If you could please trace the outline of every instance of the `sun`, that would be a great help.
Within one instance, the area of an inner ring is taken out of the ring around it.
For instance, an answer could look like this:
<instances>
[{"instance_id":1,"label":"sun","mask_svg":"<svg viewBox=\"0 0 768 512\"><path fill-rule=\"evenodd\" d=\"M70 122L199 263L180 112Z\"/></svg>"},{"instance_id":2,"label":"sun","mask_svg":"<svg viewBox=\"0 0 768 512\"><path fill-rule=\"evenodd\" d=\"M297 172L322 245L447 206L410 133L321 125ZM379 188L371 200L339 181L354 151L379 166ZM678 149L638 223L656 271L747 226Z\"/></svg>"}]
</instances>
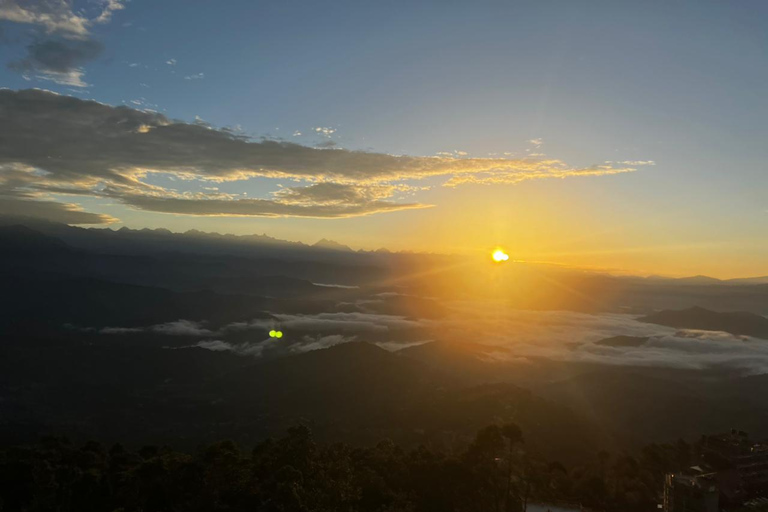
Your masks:
<instances>
[{"instance_id":1,"label":"sun","mask_svg":"<svg viewBox=\"0 0 768 512\"><path fill-rule=\"evenodd\" d=\"M492 256L491 254L492 258L495 262L503 262L508 260L509 259L509 255L505 253L502 249L497 249L493 251Z\"/></svg>"}]
</instances>

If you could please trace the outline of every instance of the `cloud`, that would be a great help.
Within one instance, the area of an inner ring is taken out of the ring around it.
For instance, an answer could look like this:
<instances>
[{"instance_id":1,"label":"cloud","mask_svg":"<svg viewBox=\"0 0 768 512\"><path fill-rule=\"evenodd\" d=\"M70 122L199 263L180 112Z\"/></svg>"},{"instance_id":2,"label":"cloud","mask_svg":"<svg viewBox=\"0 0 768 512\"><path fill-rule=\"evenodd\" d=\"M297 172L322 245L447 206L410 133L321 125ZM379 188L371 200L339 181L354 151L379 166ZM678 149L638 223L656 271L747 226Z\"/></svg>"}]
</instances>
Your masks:
<instances>
[{"instance_id":1,"label":"cloud","mask_svg":"<svg viewBox=\"0 0 768 512\"><path fill-rule=\"evenodd\" d=\"M440 338L456 341L482 339L484 344L497 346L499 350L491 355L496 360L518 361L527 358L545 358L563 361L614 365L664 367L690 369L726 368L752 373L768 373L768 341L714 331L681 330L639 322L635 316L622 314L588 314L564 311L540 311L506 310L502 314L485 304L462 304L453 304L455 311L444 320ZM650 338L645 344L637 347L618 347L598 345L597 340L622 335Z\"/></svg>"},{"instance_id":2,"label":"cloud","mask_svg":"<svg viewBox=\"0 0 768 512\"><path fill-rule=\"evenodd\" d=\"M206 337L214 335L214 332L203 327L203 323L182 319L179 320L145 327L104 327L98 331L102 334L121 334L147 332L152 332L166 335L177 336L197 336Z\"/></svg>"},{"instance_id":3,"label":"cloud","mask_svg":"<svg viewBox=\"0 0 768 512\"><path fill-rule=\"evenodd\" d=\"M248 322L233 323L225 327L222 331L267 330L273 327L276 321L285 330L309 331L317 333L330 331L353 332L359 333L370 332L385 332L389 331L423 327L431 322L427 320L408 319L402 316L354 312L350 313L334 312L335 313L303 314L273 314L271 319L259 319Z\"/></svg>"},{"instance_id":4,"label":"cloud","mask_svg":"<svg viewBox=\"0 0 768 512\"><path fill-rule=\"evenodd\" d=\"M472 174L465 174L454 176L446 182L444 186L453 187L468 184L495 185L512 185L531 180L596 176L606 176L634 172L637 168L629 167L617 167L606 164L577 169L569 168L558 160L545 160L535 161L531 160L529 165L520 170L512 170L502 173L490 171L483 171Z\"/></svg>"},{"instance_id":5,"label":"cloud","mask_svg":"<svg viewBox=\"0 0 768 512\"><path fill-rule=\"evenodd\" d=\"M267 354L274 356L303 353L328 348L340 344L356 341L356 336L344 336L335 334L322 336L305 336L296 340L277 343L273 340L267 339L256 342L250 342L232 343L221 340L201 341L193 346L216 352L230 352L238 355L254 357L259 357Z\"/></svg>"},{"instance_id":6,"label":"cloud","mask_svg":"<svg viewBox=\"0 0 768 512\"><path fill-rule=\"evenodd\" d=\"M184 320L140 328L107 327L98 332L111 335L141 332L203 337L193 347L257 357L306 352L358 340L375 343L388 350L396 350L431 340L454 342L478 342L491 347L483 359L494 362L520 362L538 358L575 363L689 369L727 369L750 373L768 373L768 341L716 331L678 329L641 322L633 315L612 313L592 314L564 311L513 310L480 301L445 303L452 313L436 319L412 318L398 315L363 312L330 312L315 314L292 314L276 313L267 318L231 323L214 331L206 328L204 323ZM618 335L648 338L641 346L605 346L596 342ZM266 332L278 326L286 334L278 341L266 337Z\"/></svg>"},{"instance_id":7,"label":"cloud","mask_svg":"<svg viewBox=\"0 0 768 512\"><path fill-rule=\"evenodd\" d=\"M692 369L727 368L752 373L768 373L768 343L762 340L741 337L719 332L708 332L692 336L688 333L680 333L652 336L647 343L639 347L601 347L593 345L583 345L574 351L569 359L574 358L579 360L609 364L640 366L669 367Z\"/></svg>"},{"instance_id":8,"label":"cloud","mask_svg":"<svg viewBox=\"0 0 768 512\"><path fill-rule=\"evenodd\" d=\"M97 331L101 334L129 334L143 332L144 328L120 327L105 327Z\"/></svg>"},{"instance_id":9,"label":"cloud","mask_svg":"<svg viewBox=\"0 0 768 512\"><path fill-rule=\"evenodd\" d=\"M417 204L402 204L382 201L351 205L309 205L287 204L272 200L254 199L225 200L219 199L191 199L168 197L158 197L118 193L113 196L124 203L141 210L164 213L203 216L233 216L285 217L336 218L354 217L401 210L423 208L429 206Z\"/></svg>"},{"instance_id":10,"label":"cloud","mask_svg":"<svg viewBox=\"0 0 768 512\"><path fill-rule=\"evenodd\" d=\"M273 196L279 198L284 204L301 205L351 205L376 202L389 198L400 192L411 192L417 188L405 185L384 184L358 185L325 182L303 187L291 187L283 188L273 193Z\"/></svg>"},{"instance_id":11,"label":"cloud","mask_svg":"<svg viewBox=\"0 0 768 512\"><path fill-rule=\"evenodd\" d=\"M0 215L12 216L31 217L54 222L59 222L74 225L84 225L107 224L114 223L117 219L109 215L85 212L78 204L13 198L0 195Z\"/></svg>"},{"instance_id":12,"label":"cloud","mask_svg":"<svg viewBox=\"0 0 768 512\"><path fill-rule=\"evenodd\" d=\"M606 162L609 163L614 163L622 165L639 166L654 166L656 161L648 160L624 160L626 161L612 162Z\"/></svg>"},{"instance_id":13,"label":"cloud","mask_svg":"<svg viewBox=\"0 0 768 512\"><path fill-rule=\"evenodd\" d=\"M232 343L221 340L201 341L192 346L184 347L166 347L169 348L200 348L216 352L230 352L241 356L258 357L266 355L276 356L302 353L329 348L338 345L358 341L356 336L334 335L320 336L303 336L300 340L285 344L266 339L258 342L252 342ZM392 352L419 345L433 341L434 340L421 340L413 342L376 342L375 345Z\"/></svg>"},{"instance_id":14,"label":"cloud","mask_svg":"<svg viewBox=\"0 0 768 512\"><path fill-rule=\"evenodd\" d=\"M197 80L204 79L205 77L204 73L200 72L202 73L192 74L194 75L188 75L183 78L186 80Z\"/></svg>"},{"instance_id":15,"label":"cloud","mask_svg":"<svg viewBox=\"0 0 768 512\"><path fill-rule=\"evenodd\" d=\"M312 284L315 286L325 287L329 288L352 289L359 289L359 286L351 285L338 284L324 283L317 283L313 282Z\"/></svg>"},{"instance_id":16,"label":"cloud","mask_svg":"<svg viewBox=\"0 0 768 512\"><path fill-rule=\"evenodd\" d=\"M605 164L584 168L572 167L557 159L459 158L452 156L419 157L337 149L320 149L282 141L253 140L233 130L217 129L205 123L187 123L170 119L157 112L103 104L40 90L0 90L0 111L4 120L0 127L0 177L13 166L16 177L6 191L16 198L50 199L51 194L85 195L109 199L142 210L173 214L204 215L338 218L429 207L424 204L402 201L402 196L424 189L414 183L429 177L443 179L445 186L453 187L468 183L489 184L513 184L535 179L595 176L632 172L635 168ZM248 199L215 191L181 192L149 183L148 176L162 173L181 180L211 182L247 180L253 178L290 179L303 184L275 191L270 198Z\"/></svg>"},{"instance_id":17,"label":"cloud","mask_svg":"<svg viewBox=\"0 0 768 512\"><path fill-rule=\"evenodd\" d=\"M4 0L0 5L0 19L16 23L26 24L41 28L48 34L58 34L68 38L77 39L85 39L89 34L90 28L96 24L104 24L110 22L114 12L124 9L124 0L103 0L97 3L97 12L95 16L89 17L81 11L74 12L71 0Z\"/></svg>"},{"instance_id":18,"label":"cloud","mask_svg":"<svg viewBox=\"0 0 768 512\"><path fill-rule=\"evenodd\" d=\"M383 342L376 342L375 345L388 351L395 352L407 348L421 345L432 342L435 340L427 339L429 340L422 340L410 342L401 342L397 341Z\"/></svg>"},{"instance_id":19,"label":"cloud","mask_svg":"<svg viewBox=\"0 0 768 512\"><path fill-rule=\"evenodd\" d=\"M235 344L219 340L212 340L210 341L199 341L194 347L200 348L216 352L231 352L240 355L257 357L261 356L266 346L265 342L255 343L241 343ZM184 348L191 348L189 347L181 347Z\"/></svg>"},{"instance_id":20,"label":"cloud","mask_svg":"<svg viewBox=\"0 0 768 512\"><path fill-rule=\"evenodd\" d=\"M301 343L294 344L290 347L290 351L294 353L302 353L331 347L337 345L356 341L356 336L344 336L336 334L331 335L321 336L304 336Z\"/></svg>"},{"instance_id":21,"label":"cloud","mask_svg":"<svg viewBox=\"0 0 768 512\"><path fill-rule=\"evenodd\" d=\"M111 21L112 15L115 11L121 10L125 8L123 0L103 0L102 4L103 4L102 12L91 22L101 24L107 23Z\"/></svg>"},{"instance_id":22,"label":"cloud","mask_svg":"<svg viewBox=\"0 0 768 512\"><path fill-rule=\"evenodd\" d=\"M69 224L108 224L117 220L109 215L86 212L78 204L45 200L48 194L33 188L39 179L34 170L22 165L14 164L0 165L0 215L14 216L33 217L56 222L61 222Z\"/></svg>"},{"instance_id":23,"label":"cloud","mask_svg":"<svg viewBox=\"0 0 768 512\"><path fill-rule=\"evenodd\" d=\"M208 336L213 334L213 332L202 327L201 323L188 320L181 319L176 321L152 326L149 330L159 333L168 335L189 336Z\"/></svg>"},{"instance_id":24,"label":"cloud","mask_svg":"<svg viewBox=\"0 0 768 512\"><path fill-rule=\"evenodd\" d=\"M35 1L13 0L4 0L0 5L0 19L23 24L28 24L41 27L48 33L62 33L72 37L85 37L88 33L88 28L92 21L81 15L73 12L71 3L65 0L39 0Z\"/></svg>"},{"instance_id":25,"label":"cloud","mask_svg":"<svg viewBox=\"0 0 768 512\"><path fill-rule=\"evenodd\" d=\"M313 130L317 133L327 137L331 137L337 130L335 128L329 127L314 127Z\"/></svg>"},{"instance_id":26,"label":"cloud","mask_svg":"<svg viewBox=\"0 0 768 512\"><path fill-rule=\"evenodd\" d=\"M225 342L221 340L213 340L209 341L202 341L198 342L195 346L209 350L214 351L229 351L233 350L233 345L229 343Z\"/></svg>"},{"instance_id":27,"label":"cloud","mask_svg":"<svg viewBox=\"0 0 768 512\"><path fill-rule=\"evenodd\" d=\"M543 143L543 139L541 138L533 138L535 139L530 139L528 142L533 145L537 147L541 146Z\"/></svg>"},{"instance_id":28,"label":"cloud","mask_svg":"<svg viewBox=\"0 0 768 512\"><path fill-rule=\"evenodd\" d=\"M99 56L102 51L102 45L90 36L90 29L93 25L108 23L111 19L114 12L123 9L125 4L120 0L104 0L98 3L98 12L90 18L81 11L74 12L71 2L64 0L3 0L0 4L0 19L16 23L31 25L35 30L33 42L27 46L27 57L10 63L8 67L28 78L33 76L40 79L53 81L59 84L77 87L85 87L83 65Z\"/></svg>"},{"instance_id":29,"label":"cloud","mask_svg":"<svg viewBox=\"0 0 768 512\"><path fill-rule=\"evenodd\" d=\"M176 336L220 337L225 338L230 335L250 331L261 331L265 333L277 324L286 332L298 333L302 335L296 338L286 337L280 342L286 345L302 340L306 342L318 343L327 336L339 335L343 332L352 333L381 333L422 327L431 323L426 320L408 319L402 316L354 312L350 313L291 314L272 314L270 318L263 318L247 321L230 323L214 331L204 327L204 323L185 319L143 327L105 327L98 331L103 334L120 334L145 332ZM329 338L321 343L328 343L334 338ZM335 331L330 334L323 334L329 331Z\"/></svg>"},{"instance_id":30,"label":"cloud","mask_svg":"<svg viewBox=\"0 0 768 512\"><path fill-rule=\"evenodd\" d=\"M92 39L75 40L59 39L48 39L30 44L27 48L27 58L9 63L9 68L24 74L34 74L40 78L53 81L60 84L81 87L88 86L82 79L83 75L82 65L100 55L103 49L101 43Z\"/></svg>"}]
</instances>

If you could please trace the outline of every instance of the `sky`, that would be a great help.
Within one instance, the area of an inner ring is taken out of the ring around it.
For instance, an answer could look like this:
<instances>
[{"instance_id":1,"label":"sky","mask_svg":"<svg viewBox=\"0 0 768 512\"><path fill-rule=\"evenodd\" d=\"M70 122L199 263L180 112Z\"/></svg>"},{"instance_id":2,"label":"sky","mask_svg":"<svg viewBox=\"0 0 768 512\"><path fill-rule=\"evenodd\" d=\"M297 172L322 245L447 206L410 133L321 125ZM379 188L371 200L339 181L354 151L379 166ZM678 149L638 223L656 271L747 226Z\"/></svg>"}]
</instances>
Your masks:
<instances>
[{"instance_id":1,"label":"sky","mask_svg":"<svg viewBox=\"0 0 768 512\"><path fill-rule=\"evenodd\" d=\"M191 0L0 0L0 214L30 215L79 225L264 234L311 243L325 236L356 248L472 253L503 246L513 259L629 273L742 277L768 274L768 94L768 4L761 1L630 2L570 1L229 1Z\"/></svg>"}]
</instances>

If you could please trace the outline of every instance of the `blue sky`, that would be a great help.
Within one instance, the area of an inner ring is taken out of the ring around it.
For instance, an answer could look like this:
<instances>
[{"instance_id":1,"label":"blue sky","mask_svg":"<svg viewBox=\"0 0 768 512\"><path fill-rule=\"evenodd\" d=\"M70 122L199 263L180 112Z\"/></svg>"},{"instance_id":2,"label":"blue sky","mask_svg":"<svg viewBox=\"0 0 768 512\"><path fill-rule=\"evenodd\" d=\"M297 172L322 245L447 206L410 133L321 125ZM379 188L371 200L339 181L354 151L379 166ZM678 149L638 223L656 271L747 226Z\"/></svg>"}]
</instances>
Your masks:
<instances>
[{"instance_id":1,"label":"blue sky","mask_svg":"<svg viewBox=\"0 0 768 512\"><path fill-rule=\"evenodd\" d=\"M139 209L108 197L76 197L74 202L87 210L108 214L126 225L266 233L307 242L325 235L354 246L454 250L502 244L530 258L574 264L653 272L741 275L768 272L767 128L768 100L768 5L763 2L606 2L592 1L482 2L162 1L132 0L111 11L108 21L90 24L86 36L103 44L101 54L81 64L83 88L38 78L40 72L0 67L0 86L13 90L36 87L109 104L156 110L171 118L194 124L196 119L246 135L284 140L312 147L333 140L338 148L423 157L446 152L460 158L554 158L578 169L608 162L655 162L627 173L493 185L473 183L445 188L441 178L418 179L421 190L386 199L434 205L429 209L403 210L343 219L179 216ZM30 42L57 35L45 27L6 16L0 23L4 64L22 61ZM291 182L258 177L216 184L222 190L260 198ZM93 20L108 4L92 1L70 4L72 14ZM202 189L211 183L188 180L181 189ZM472 236L450 238L457 223ZM148 183L166 183L172 176L147 177ZM548 219L560 217L562 227L550 227ZM691 262L694 251L710 263Z\"/></svg>"}]
</instances>

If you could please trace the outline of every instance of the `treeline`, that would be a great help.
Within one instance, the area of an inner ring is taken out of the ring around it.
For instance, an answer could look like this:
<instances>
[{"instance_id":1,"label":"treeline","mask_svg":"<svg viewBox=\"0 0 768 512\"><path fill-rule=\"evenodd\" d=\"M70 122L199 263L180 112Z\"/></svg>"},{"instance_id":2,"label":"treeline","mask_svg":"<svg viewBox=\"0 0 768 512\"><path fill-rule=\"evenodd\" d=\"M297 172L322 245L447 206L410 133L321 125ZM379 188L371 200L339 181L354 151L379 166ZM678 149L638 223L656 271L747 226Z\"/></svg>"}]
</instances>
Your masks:
<instances>
[{"instance_id":1,"label":"treeline","mask_svg":"<svg viewBox=\"0 0 768 512\"><path fill-rule=\"evenodd\" d=\"M38 512L49 511L63 512L288 511L416 511L518 512L531 502L576 503L593 510L632 512L652 510L659 503L663 473L688 465L691 447L680 440L676 445L650 445L637 456L611 456L603 451L572 469L527 452L521 431L515 424L489 426L478 432L473 442L459 455L447 455L421 447L407 451L387 440L372 447L355 448L342 444L318 445L306 426L291 427L284 438L264 441L247 453L230 441L223 441L190 454L159 447L146 447L133 452L118 444L108 448L92 441L78 448L63 438L46 438L36 445L11 447L0 452L0 511Z\"/></svg>"}]
</instances>

